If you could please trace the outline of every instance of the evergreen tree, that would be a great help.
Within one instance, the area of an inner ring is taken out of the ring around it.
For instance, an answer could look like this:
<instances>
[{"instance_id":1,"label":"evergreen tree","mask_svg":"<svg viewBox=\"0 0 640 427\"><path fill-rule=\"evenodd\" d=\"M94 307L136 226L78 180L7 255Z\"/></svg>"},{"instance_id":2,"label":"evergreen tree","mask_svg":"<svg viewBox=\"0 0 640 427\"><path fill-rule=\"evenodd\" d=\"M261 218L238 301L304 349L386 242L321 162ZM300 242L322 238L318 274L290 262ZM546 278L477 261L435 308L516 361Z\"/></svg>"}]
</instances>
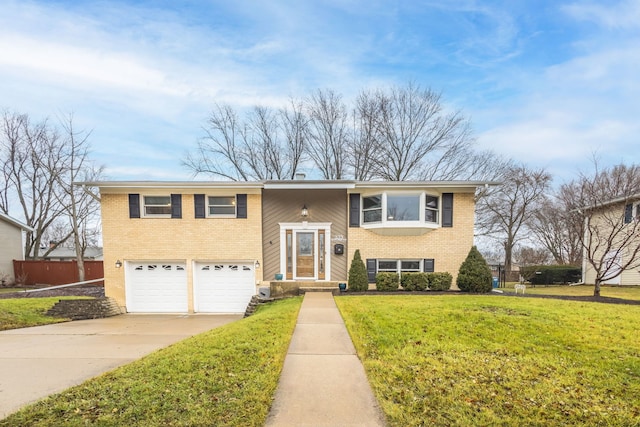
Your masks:
<instances>
[{"instance_id":1,"label":"evergreen tree","mask_svg":"<svg viewBox=\"0 0 640 427\"><path fill-rule=\"evenodd\" d=\"M362 261L359 249L356 249L349 271L348 278L348 284L349 290L357 292L367 291L368 287L368 278L366 268L364 262Z\"/></svg>"},{"instance_id":2,"label":"evergreen tree","mask_svg":"<svg viewBox=\"0 0 640 427\"><path fill-rule=\"evenodd\" d=\"M456 282L458 287L461 291L479 293L490 292L492 288L492 276L490 268L483 257L474 245L470 251L467 257L460 267Z\"/></svg>"}]
</instances>

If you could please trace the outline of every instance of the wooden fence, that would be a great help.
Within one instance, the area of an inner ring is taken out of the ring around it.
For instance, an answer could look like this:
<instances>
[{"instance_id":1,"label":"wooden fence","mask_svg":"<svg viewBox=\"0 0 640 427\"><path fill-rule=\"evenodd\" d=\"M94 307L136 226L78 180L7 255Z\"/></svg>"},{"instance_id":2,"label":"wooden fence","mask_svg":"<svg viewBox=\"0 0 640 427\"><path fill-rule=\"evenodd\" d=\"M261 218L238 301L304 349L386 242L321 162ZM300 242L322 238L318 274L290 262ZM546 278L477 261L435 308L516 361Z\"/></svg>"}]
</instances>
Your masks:
<instances>
[{"instance_id":1,"label":"wooden fence","mask_svg":"<svg viewBox=\"0 0 640 427\"><path fill-rule=\"evenodd\" d=\"M58 285L79 282L77 261L59 261L29 260L25 261L15 260L13 262L15 280L18 283L26 285L44 284L51 285ZM104 277L103 261L84 261L85 275L85 280L99 279ZM102 284L97 285L102 286Z\"/></svg>"}]
</instances>

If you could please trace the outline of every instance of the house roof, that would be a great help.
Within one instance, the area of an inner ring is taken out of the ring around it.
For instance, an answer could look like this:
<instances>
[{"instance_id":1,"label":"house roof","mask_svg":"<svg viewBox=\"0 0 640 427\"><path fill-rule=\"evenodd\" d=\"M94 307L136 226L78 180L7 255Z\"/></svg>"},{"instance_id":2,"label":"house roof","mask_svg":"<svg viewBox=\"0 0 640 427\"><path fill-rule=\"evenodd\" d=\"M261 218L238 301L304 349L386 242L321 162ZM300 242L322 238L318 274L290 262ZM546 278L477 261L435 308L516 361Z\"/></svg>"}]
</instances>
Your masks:
<instances>
[{"instance_id":1,"label":"house roof","mask_svg":"<svg viewBox=\"0 0 640 427\"><path fill-rule=\"evenodd\" d=\"M109 192L120 192L125 190L146 189L189 189L193 190L202 189L235 189L250 190L257 193L262 189L340 189L353 190L361 188L365 189L384 188L405 189L421 187L456 189L463 191L468 191L474 188L500 185L500 182L492 181L367 181L345 180L311 180L302 179L298 180L276 180L254 181L110 181L76 182L75 185L96 187Z\"/></svg>"},{"instance_id":2,"label":"house roof","mask_svg":"<svg viewBox=\"0 0 640 427\"><path fill-rule=\"evenodd\" d=\"M12 225L25 231L33 231L33 228L1 212L0 213L0 220L3 220L8 223Z\"/></svg>"},{"instance_id":3,"label":"house roof","mask_svg":"<svg viewBox=\"0 0 640 427\"><path fill-rule=\"evenodd\" d=\"M76 253L74 248L60 247L54 249L45 256L45 258L76 258ZM85 251L85 258L94 258L99 257L103 255L103 249L100 247L87 247Z\"/></svg>"}]
</instances>

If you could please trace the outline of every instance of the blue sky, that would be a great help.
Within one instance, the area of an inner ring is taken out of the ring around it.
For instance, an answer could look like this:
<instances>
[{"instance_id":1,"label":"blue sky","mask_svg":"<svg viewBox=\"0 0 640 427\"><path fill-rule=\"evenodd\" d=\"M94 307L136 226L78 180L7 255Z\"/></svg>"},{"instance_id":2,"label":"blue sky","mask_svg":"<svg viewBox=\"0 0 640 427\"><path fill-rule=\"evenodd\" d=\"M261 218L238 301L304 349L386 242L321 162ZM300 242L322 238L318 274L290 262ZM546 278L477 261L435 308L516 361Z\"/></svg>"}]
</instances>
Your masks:
<instances>
[{"instance_id":1,"label":"blue sky","mask_svg":"<svg viewBox=\"0 0 640 427\"><path fill-rule=\"evenodd\" d=\"M471 120L479 149L488 149L533 167L546 167L559 182L576 177L578 171L589 171L594 153L603 165L640 163L640 0L582 1L509 0L499 1L385 1L381 0L279 1L57 1L3 0L0 15L0 108L27 113L34 119L74 113L76 127L92 130L93 157L105 165L108 179L191 179L190 172L180 165L180 159L204 134L202 127L214 102L229 103L239 108L255 105L283 106L289 97L304 97L316 88L333 88L349 101L362 89L381 88L413 81L441 92L448 109L461 109Z\"/></svg>"}]
</instances>

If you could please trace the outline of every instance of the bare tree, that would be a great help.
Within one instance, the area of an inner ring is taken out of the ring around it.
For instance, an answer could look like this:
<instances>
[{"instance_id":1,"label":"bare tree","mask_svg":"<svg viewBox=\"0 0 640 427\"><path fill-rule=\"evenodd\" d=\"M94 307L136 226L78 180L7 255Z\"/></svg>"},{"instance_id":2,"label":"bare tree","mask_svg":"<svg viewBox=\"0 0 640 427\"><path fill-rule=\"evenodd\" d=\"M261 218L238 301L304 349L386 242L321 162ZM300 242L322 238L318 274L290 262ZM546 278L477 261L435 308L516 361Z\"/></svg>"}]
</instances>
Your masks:
<instances>
[{"instance_id":1,"label":"bare tree","mask_svg":"<svg viewBox=\"0 0 640 427\"><path fill-rule=\"evenodd\" d=\"M183 165L190 169L196 174L204 173L232 180L249 180L253 177L245 164L244 157L245 152L241 135L242 129L236 113L230 105L215 104L205 128L206 136L198 142L195 153L189 152L183 160Z\"/></svg>"},{"instance_id":2,"label":"bare tree","mask_svg":"<svg viewBox=\"0 0 640 427\"><path fill-rule=\"evenodd\" d=\"M595 161L595 172L591 175L581 174L578 179L564 185L562 190L568 202L568 206L575 219L583 224L583 231L580 235L580 240L584 253L584 259L595 275L594 296L600 296L601 284L619 276L623 271L640 267L640 218L637 203L640 198L640 167L620 165L601 171Z\"/></svg>"},{"instance_id":3,"label":"bare tree","mask_svg":"<svg viewBox=\"0 0 640 427\"><path fill-rule=\"evenodd\" d=\"M532 265L543 265L549 263L552 257L547 248L543 247L535 247L524 245L517 245L513 251L513 260L521 266Z\"/></svg>"},{"instance_id":4,"label":"bare tree","mask_svg":"<svg viewBox=\"0 0 640 427\"><path fill-rule=\"evenodd\" d=\"M387 180L400 181L410 179L420 179L425 177L425 171L446 169L445 164L455 158L455 153L461 151L463 146L468 143L469 133L468 120L459 112L445 114L441 101L441 95L429 89L424 89L410 82L406 87L392 87L388 93L377 92L378 113L376 119L376 127L380 140L381 153L377 167L380 177Z\"/></svg>"},{"instance_id":5,"label":"bare tree","mask_svg":"<svg viewBox=\"0 0 640 427\"><path fill-rule=\"evenodd\" d=\"M306 103L306 109L309 117L308 136L308 154L322 174L324 179L344 179L347 160L348 116L346 108L340 95L329 89L324 90L318 90L309 97Z\"/></svg>"},{"instance_id":6,"label":"bare tree","mask_svg":"<svg viewBox=\"0 0 640 427\"><path fill-rule=\"evenodd\" d=\"M74 185L75 182L89 182L99 180L102 176L103 168L94 164L89 156L90 152L89 137L91 132L76 131L73 124L73 115L69 115L62 123L64 134L64 141L59 174L55 175L57 185L61 190L58 194L60 198L59 201L63 207L67 217L77 261L79 280L84 282L85 276L84 261L85 251L95 232L96 225L99 220L100 201L99 196L93 193L88 189Z\"/></svg>"},{"instance_id":7,"label":"bare tree","mask_svg":"<svg viewBox=\"0 0 640 427\"><path fill-rule=\"evenodd\" d=\"M580 266L582 258L582 248L580 242L580 236L582 232L582 222L573 215L567 205L567 194L561 189L555 197L545 197L540 204L535 213L530 224L530 228L538 239L552 255L555 262L561 265L571 265Z\"/></svg>"},{"instance_id":8,"label":"bare tree","mask_svg":"<svg viewBox=\"0 0 640 427\"><path fill-rule=\"evenodd\" d=\"M376 125L378 110L377 97L375 93L369 92L361 92L356 100L356 105L351 115L353 121L351 134L347 141L348 147L348 152L347 163L352 173L353 177L357 180L368 180L377 176L376 166L380 163L379 157L380 155L380 141L376 129Z\"/></svg>"},{"instance_id":9,"label":"bare tree","mask_svg":"<svg viewBox=\"0 0 640 427\"><path fill-rule=\"evenodd\" d=\"M280 110L280 123L285 139L286 154L284 159L289 163L288 170L288 178L293 179L301 164L305 160L305 156L307 143L307 134L308 120L304 113L304 106L302 102L290 98L290 105Z\"/></svg>"},{"instance_id":10,"label":"bare tree","mask_svg":"<svg viewBox=\"0 0 640 427\"><path fill-rule=\"evenodd\" d=\"M510 167L503 176L502 185L492 190L478 201L480 214L476 226L482 230L484 234L502 241L505 251L505 267L506 271L511 271L513 248L519 241L525 238L522 233L535 214L537 206L541 201L550 184L551 177L544 169L530 170L525 165Z\"/></svg>"},{"instance_id":11,"label":"bare tree","mask_svg":"<svg viewBox=\"0 0 640 427\"><path fill-rule=\"evenodd\" d=\"M302 162L305 145L305 136L306 122L301 110L301 105L292 100L291 107L276 111L266 107L256 106L241 119L231 106L216 104L209 118L205 129L207 136L198 142L197 150L187 154L182 163L196 174L204 173L232 180L259 180L292 178Z\"/></svg>"},{"instance_id":12,"label":"bare tree","mask_svg":"<svg viewBox=\"0 0 640 427\"><path fill-rule=\"evenodd\" d=\"M35 231L26 233L25 250L25 257L37 259L41 256L40 249L43 245L42 237L49 226L64 214L64 207L60 202L59 188L56 184L56 177L61 171L63 144L56 129L49 125L47 120L32 125L27 115L5 112L3 116L3 126L0 144L2 144L2 170L8 190L18 202L24 221ZM45 255L54 248L46 246ZM9 206L2 208L8 211Z\"/></svg>"}]
</instances>

